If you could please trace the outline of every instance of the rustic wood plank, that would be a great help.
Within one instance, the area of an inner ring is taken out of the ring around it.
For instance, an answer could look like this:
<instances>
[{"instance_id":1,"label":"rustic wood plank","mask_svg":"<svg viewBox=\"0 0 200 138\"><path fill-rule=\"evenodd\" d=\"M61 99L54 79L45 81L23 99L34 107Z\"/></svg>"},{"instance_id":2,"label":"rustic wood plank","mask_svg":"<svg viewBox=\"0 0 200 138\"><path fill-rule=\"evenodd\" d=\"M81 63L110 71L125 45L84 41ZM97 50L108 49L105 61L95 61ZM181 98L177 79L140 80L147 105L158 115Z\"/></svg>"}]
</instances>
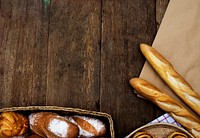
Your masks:
<instances>
[{"instance_id":1,"label":"rustic wood plank","mask_svg":"<svg viewBox=\"0 0 200 138\"><path fill-rule=\"evenodd\" d=\"M62 1L52 0L51 8L50 21L50 28L49 49L48 53L49 57L48 64L48 80L47 103L49 105L55 105L71 107L75 107L93 110L99 110L99 75L100 53L99 49L100 45L100 10L101 4L99 0L83 0L69 1L71 0Z\"/></svg>"},{"instance_id":2,"label":"rustic wood plank","mask_svg":"<svg viewBox=\"0 0 200 138\"><path fill-rule=\"evenodd\" d=\"M157 27L158 29L160 25L164 15L167 7L170 0L156 0L156 17Z\"/></svg>"},{"instance_id":3,"label":"rustic wood plank","mask_svg":"<svg viewBox=\"0 0 200 138\"><path fill-rule=\"evenodd\" d=\"M0 100L1 102L0 107L16 106L39 105L45 104L45 98L46 88L46 83L47 51L48 27L48 15L44 9L41 1L12 0L1 0L1 7L0 28L1 32L0 39L0 60L1 58L0 67L0 83L1 87L0 91L1 95Z\"/></svg>"},{"instance_id":4,"label":"rustic wood plank","mask_svg":"<svg viewBox=\"0 0 200 138\"><path fill-rule=\"evenodd\" d=\"M132 89L129 84L129 79L138 76L143 66L145 60L139 49L140 42L151 44L153 40L156 33L155 6L155 1L136 0L132 1L128 0L121 1L119 0L115 0L111 1L103 0L102 15L102 35L101 58L101 84L100 99L101 111L110 113L114 120L116 136L119 137L123 137L125 136L135 129L145 124L154 119L154 105L151 103L139 98L134 94Z\"/></svg>"},{"instance_id":5,"label":"rustic wood plank","mask_svg":"<svg viewBox=\"0 0 200 138\"><path fill-rule=\"evenodd\" d=\"M0 0L0 87L0 107L38 105L53 105L75 107L106 112L111 114L114 120L115 125L116 137L123 137L135 129L147 123L156 117L163 113L163 112L151 103L137 97L134 93L128 82L130 78L138 76L143 66L145 60L138 48L141 42L152 44L156 32L156 21L159 26L169 0L160 0L154 1L136 0L132 1L128 0L121 1L117 0L110 1L106 0L88 0L83 1L79 0L73 1L68 0L64 1L51 0L38 0L34 1L24 0Z\"/></svg>"}]
</instances>

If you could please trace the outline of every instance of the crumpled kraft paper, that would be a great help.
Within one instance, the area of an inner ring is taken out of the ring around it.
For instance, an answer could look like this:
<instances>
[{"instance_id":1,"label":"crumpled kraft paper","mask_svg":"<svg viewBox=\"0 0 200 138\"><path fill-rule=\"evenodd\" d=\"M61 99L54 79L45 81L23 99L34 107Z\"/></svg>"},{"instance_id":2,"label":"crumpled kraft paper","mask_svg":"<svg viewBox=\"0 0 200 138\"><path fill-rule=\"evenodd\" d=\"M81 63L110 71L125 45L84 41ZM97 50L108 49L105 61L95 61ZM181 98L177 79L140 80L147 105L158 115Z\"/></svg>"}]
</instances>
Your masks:
<instances>
[{"instance_id":1,"label":"crumpled kraft paper","mask_svg":"<svg viewBox=\"0 0 200 138\"><path fill-rule=\"evenodd\" d=\"M200 0L170 0L169 4L161 24L152 46L159 52L169 61L170 61L176 71L183 76L196 92L200 95ZM192 112L186 104L184 104L160 78L149 64L150 63L146 62L143 68L139 77L144 79L150 82L156 86L160 89L166 92L178 101L189 110Z\"/></svg>"}]
</instances>

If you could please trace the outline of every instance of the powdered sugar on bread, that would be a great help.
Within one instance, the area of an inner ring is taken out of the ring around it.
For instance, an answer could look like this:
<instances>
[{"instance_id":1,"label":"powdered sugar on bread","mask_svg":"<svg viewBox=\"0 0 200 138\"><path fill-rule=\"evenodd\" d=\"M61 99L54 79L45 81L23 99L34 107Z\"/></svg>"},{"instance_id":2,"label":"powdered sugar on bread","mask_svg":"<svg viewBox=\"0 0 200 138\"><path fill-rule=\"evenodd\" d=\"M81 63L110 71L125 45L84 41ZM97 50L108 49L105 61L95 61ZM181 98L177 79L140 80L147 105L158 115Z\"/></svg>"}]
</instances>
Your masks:
<instances>
[{"instance_id":1,"label":"powdered sugar on bread","mask_svg":"<svg viewBox=\"0 0 200 138\"><path fill-rule=\"evenodd\" d=\"M37 114L33 113L30 115L29 115L28 119L29 117L29 123L31 128L33 125L37 125L38 120L41 116L41 114Z\"/></svg>"},{"instance_id":2,"label":"powdered sugar on bread","mask_svg":"<svg viewBox=\"0 0 200 138\"><path fill-rule=\"evenodd\" d=\"M34 113L29 116L31 129L33 132L41 136L41 137L56 138L73 138L78 137L79 131L78 126L75 125L65 118L55 113L49 112L41 112L37 113Z\"/></svg>"},{"instance_id":3,"label":"powdered sugar on bread","mask_svg":"<svg viewBox=\"0 0 200 138\"><path fill-rule=\"evenodd\" d=\"M79 127L79 136L90 137L99 136L103 134L101 133L105 133L106 129L104 123L99 120L99 119L87 117L85 116L73 115L75 116L69 117L69 119L70 121L75 124ZM79 124L76 119L77 118L78 118L86 122L90 125L92 126L84 126L87 124L82 123L84 124ZM86 129L90 129L90 131L88 130Z\"/></svg>"},{"instance_id":4,"label":"powdered sugar on bread","mask_svg":"<svg viewBox=\"0 0 200 138\"><path fill-rule=\"evenodd\" d=\"M57 119L53 119L49 122L48 127L49 131L50 131L56 135L60 137L67 137L68 130L69 124L67 122Z\"/></svg>"},{"instance_id":5,"label":"powdered sugar on bread","mask_svg":"<svg viewBox=\"0 0 200 138\"><path fill-rule=\"evenodd\" d=\"M95 135L91 133L86 131L79 126L74 120L74 119L70 117L69 120L73 123L78 126L79 130L79 136L92 137Z\"/></svg>"},{"instance_id":6,"label":"powdered sugar on bread","mask_svg":"<svg viewBox=\"0 0 200 138\"><path fill-rule=\"evenodd\" d=\"M91 118L83 116L76 116L74 117L78 117L86 121L92 125L99 133L105 126L101 121L95 118Z\"/></svg>"}]
</instances>

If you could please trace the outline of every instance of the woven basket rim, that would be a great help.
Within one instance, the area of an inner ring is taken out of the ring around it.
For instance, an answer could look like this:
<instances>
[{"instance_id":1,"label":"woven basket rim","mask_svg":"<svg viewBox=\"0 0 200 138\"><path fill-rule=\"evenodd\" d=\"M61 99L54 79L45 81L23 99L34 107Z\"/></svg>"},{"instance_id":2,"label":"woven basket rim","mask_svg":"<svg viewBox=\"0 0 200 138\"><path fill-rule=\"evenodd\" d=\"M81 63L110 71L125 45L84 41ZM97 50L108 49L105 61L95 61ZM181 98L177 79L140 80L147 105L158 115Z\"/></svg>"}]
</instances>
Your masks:
<instances>
[{"instance_id":1,"label":"woven basket rim","mask_svg":"<svg viewBox=\"0 0 200 138\"><path fill-rule=\"evenodd\" d=\"M143 129L154 126L164 126L173 127L183 132L189 136L190 138L194 138L188 131L183 128L180 127L173 124L161 122L159 123L147 124L142 126L138 128L133 131L127 136L124 138L130 138L131 137L137 132Z\"/></svg>"},{"instance_id":2,"label":"woven basket rim","mask_svg":"<svg viewBox=\"0 0 200 138\"><path fill-rule=\"evenodd\" d=\"M23 107L10 107L2 108L1 107L0 112L15 111L21 111L38 110L44 111L46 110L59 111L74 112L82 114L88 114L96 116L106 117L108 119L110 127L110 132L111 138L114 138L114 126L113 121L111 115L107 114L107 113L95 111L83 109L77 108L68 107L54 106L25 106Z\"/></svg>"}]
</instances>

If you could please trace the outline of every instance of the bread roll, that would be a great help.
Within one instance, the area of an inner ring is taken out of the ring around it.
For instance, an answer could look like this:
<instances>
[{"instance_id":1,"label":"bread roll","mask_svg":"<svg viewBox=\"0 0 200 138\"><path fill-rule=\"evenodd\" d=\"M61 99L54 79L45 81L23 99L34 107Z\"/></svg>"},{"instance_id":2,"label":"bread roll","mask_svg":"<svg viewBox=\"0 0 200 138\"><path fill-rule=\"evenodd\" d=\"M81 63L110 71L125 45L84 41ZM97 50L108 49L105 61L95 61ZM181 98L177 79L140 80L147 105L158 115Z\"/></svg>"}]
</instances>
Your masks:
<instances>
[{"instance_id":1,"label":"bread roll","mask_svg":"<svg viewBox=\"0 0 200 138\"><path fill-rule=\"evenodd\" d=\"M153 48L145 44L141 44L140 47L141 51L148 61L160 76L169 86L185 103L189 106L199 115L200 115L200 97L191 87L186 81L183 77L176 72L171 64L159 53Z\"/></svg>"},{"instance_id":2,"label":"bread roll","mask_svg":"<svg viewBox=\"0 0 200 138\"><path fill-rule=\"evenodd\" d=\"M134 134L133 138L156 138L147 132L138 132Z\"/></svg>"},{"instance_id":3,"label":"bread roll","mask_svg":"<svg viewBox=\"0 0 200 138\"><path fill-rule=\"evenodd\" d=\"M30 129L35 133L42 137L53 138L77 138L79 133L79 131L78 127L69 121L65 118L60 116L55 113L45 112L40 112L38 113L32 113L29 117L30 125Z\"/></svg>"},{"instance_id":4,"label":"bread roll","mask_svg":"<svg viewBox=\"0 0 200 138\"><path fill-rule=\"evenodd\" d=\"M5 137L20 136L27 132L28 126L28 117L27 119L24 115L14 112L4 112L0 114L0 137Z\"/></svg>"},{"instance_id":5,"label":"bread roll","mask_svg":"<svg viewBox=\"0 0 200 138\"><path fill-rule=\"evenodd\" d=\"M196 137L194 138L200 138L200 120L199 120L188 111L180 104L164 92L160 90L148 82L142 79L136 78L134 78L130 80L130 82L131 86L141 95L154 103L162 109L167 112L178 122L183 126L192 134Z\"/></svg>"},{"instance_id":6,"label":"bread roll","mask_svg":"<svg viewBox=\"0 0 200 138\"><path fill-rule=\"evenodd\" d=\"M105 132L106 132L106 128L103 122L102 123L99 119L93 118L82 116L75 115L75 116L68 117L70 121L78 126L80 131L79 132L79 137L88 137L86 138L97 137L104 136Z\"/></svg>"},{"instance_id":7,"label":"bread roll","mask_svg":"<svg viewBox=\"0 0 200 138\"><path fill-rule=\"evenodd\" d=\"M185 134L180 132L174 132L167 137L169 138L187 138L189 137Z\"/></svg>"}]
</instances>

